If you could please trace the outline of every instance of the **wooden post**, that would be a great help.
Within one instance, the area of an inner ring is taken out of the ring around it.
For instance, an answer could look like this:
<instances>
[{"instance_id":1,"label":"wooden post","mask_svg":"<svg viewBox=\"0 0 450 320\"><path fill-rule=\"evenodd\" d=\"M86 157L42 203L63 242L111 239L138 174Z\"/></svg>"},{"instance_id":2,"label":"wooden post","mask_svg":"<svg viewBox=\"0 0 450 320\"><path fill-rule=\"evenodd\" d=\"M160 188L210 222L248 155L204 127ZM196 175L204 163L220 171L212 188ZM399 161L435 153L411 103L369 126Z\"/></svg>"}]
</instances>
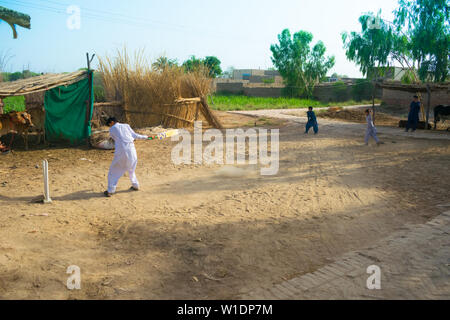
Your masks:
<instances>
[{"instance_id":1,"label":"wooden post","mask_svg":"<svg viewBox=\"0 0 450 320\"><path fill-rule=\"evenodd\" d=\"M375 111L376 113L375 108L375 79L373 82L372 97L373 106L372 104L373 116L373 122L375 125Z\"/></svg>"},{"instance_id":2,"label":"wooden post","mask_svg":"<svg viewBox=\"0 0 450 320\"><path fill-rule=\"evenodd\" d=\"M426 122L426 130L428 130L429 117L431 106L431 89L429 84L427 84L427 99L428 97L427 105Z\"/></svg>"},{"instance_id":3,"label":"wooden post","mask_svg":"<svg viewBox=\"0 0 450 320\"><path fill-rule=\"evenodd\" d=\"M3 106L4 108L4 104L1 97L0 98L0 114L3 114L4 113Z\"/></svg>"},{"instance_id":4,"label":"wooden post","mask_svg":"<svg viewBox=\"0 0 450 320\"><path fill-rule=\"evenodd\" d=\"M195 119L193 120L198 121L200 108L200 102L196 102L196 110Z\"/></svg>"},{"instance_id":5,"label":"wooden post","mask_svg":"<svg viewBox=\"0 0 450 320\"><path fill-rule=\"evenodd\" d=\"M93 77L91 69L91 63L93 60L95 56L95 54L94 53L90 59L89 54L90 53L86 53L88 73L89 93L86 111L86 129L90 124L90 120L91 106L91 102L93 98ZM87 139L86 137L86 144L89 149L90 145L89 136Z\"/></svg>"},{"instance_id":6,"label":"wooden post","mask_svg":"<svg viewBox=\"0 0 450 320\"><path fill-rule=\"evenodd\" d=\"M202 107L201 110L200 110L207 120L212 127L219 129L223 129L223 127L219 120L211 111L208 105L207 101L205 97L201 97L200 102Z\"/></svg>"},{"instance_id":7,"label":"wooden post","mask_svg":"<svg viewBox=\"0 0 450 320\"><path fill-rule=\"evenodd\" d=\"M43 164L43 168L44 184L44 198L43 203L46 204L51 203L52 201L50 197L48 173L48 161L45 159L42 164Z\"/></svg>"}]
</instances>

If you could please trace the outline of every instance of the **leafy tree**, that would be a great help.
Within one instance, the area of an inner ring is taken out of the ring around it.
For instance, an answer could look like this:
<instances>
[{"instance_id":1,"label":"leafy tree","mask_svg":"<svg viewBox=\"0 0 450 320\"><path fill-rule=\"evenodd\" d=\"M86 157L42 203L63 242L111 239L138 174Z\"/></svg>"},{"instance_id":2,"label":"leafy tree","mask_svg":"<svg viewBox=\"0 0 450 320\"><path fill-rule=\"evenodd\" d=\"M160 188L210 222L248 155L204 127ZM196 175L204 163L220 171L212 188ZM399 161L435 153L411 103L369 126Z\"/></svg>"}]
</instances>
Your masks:
<instances>
[{"instance_id":1,"label":"leafy tree","mask_svg":"<svg viewBox=\"0 0 450 320\"><path fill-rule=\"evenodd\" d=\"M23 79L23 75L22 72L16 72L9 74L9 81L15 81L21 79Z\"/></svg>"},{"instance_id":2,"label":"leafy tree","mask_svg":"<svg viewBox=\"0 0 450 320\"><path fill-rule=\"evenodd\" d=\"M178 65L178 61L175 59L170 59L164 56L160 57L152 64L152 67L154 70L161 71L165 70L166 68L177 67Z\"/></svg>"},{"instance_id":3,"label":"leafy tree","mask_svg":"<svg viewBox=\"0 0 450 320\"><path fill-rule=\"evenodd\" d=\"M323 43L320 41L311 48L310 46L313 39L313 35L305 31L300 31L291 36L290 30L286 29L278 36L279 43L271 46L272 56L272 62L282 76L287 87L285 93L290 96L300 96L305 95L312 98L314 88L326 74L335 64L335 57L325 57L325 53L326 49Z\"/></svg>"},{"instance_id":4,"label":"leafy tree","mask_svg":"<svg viewBox=\"0 0 450 320\"><path fill-rule=\"evenodd\" d=\"M445 82L449 73L449 65L448 61L450 41L450 29L449 22L450 8L448 0L417 0L411 1L399 0L399 9L394 12L396 17L394 22L398 31L404 30L404 50L409 53L409 58L417 63L417 68L420 80L425 81L430 80L429 75L431 74L434 82Z\"/></svg>"},{"instance_id":5,"label":"leafy tree","mask_svg":"<svg viewBox=\"0 0 450 320\"><path fill-rule=\"evenodd\" d=\"M203 65L203 61L193 55L190 58L183 63L183 67L184 67L186 72L191 72L196 70L202 66Z\"/></svg>"},{"instance_id":6,"label":"leafy tree","mask_svg":"<svg viewBox=\"0 0 450 320\"><path fill-rule=\"evenodd\" d=\"M348 59L358 64L362 73L374 78L383 74L370 74L371 67L387 67L394 61L409 71L408 75L414 78L407 81L417 82L434 81L445 81L449 73L448 59L450 42L449 11L448 0L415 0L411 1L399 0L399 9L395 11L395 19L393 24L380 20L380 29L370 29L368 23L372 15L362 15L359 20L362 26L362 32L343 33L342 38ZM377 68L377 72L383 69Z\"/></svg>"},{"instance_id":7,"label":"leafy tree","mask_svg":"<svg viewBox=\"0 0 450 320\"><path fill-rule=\"evenodd\" d=\"M213 78L215 78L221 75L222 73L221 65L221 61L216 57L214 56L207 56L203 61L204 65L208 68L210 72L210 76Z\"/></svg>"},{"instance_id":8,"label":"leafy tree","mask_svg":"<svg viewBox=\"0 0 450 320\"><path fill-rule=\"evenodd\" d=\"M370 28L369 24L371 21L372 15L362 15L359 19L362 29L362 33L354 32L341 34L348 60L355 62L359 66L362 73L370 78L376 78L383 75L383 70L382 66L389 66L390 56L393 51L395 38L392 28L383 21L380 21L380 28Z\"/></svg>"},{"instance_id":9,"label":"leafy tree","mask_svg":"<svg viewBox=\"0 0 450 320\"><path fill-rule=\"evenodd\" d=\"M206 67L209 71L209 74L211 78L215 78L221 75L222 74L222 70L220 66L221 65L221 61L216 57L212 56L208 56L203 59L198 58L193 55L187 60L183 63L183 67L184 67L186 72L191 72L197 70L202 67Z\"/></svg>"}]
</instances>

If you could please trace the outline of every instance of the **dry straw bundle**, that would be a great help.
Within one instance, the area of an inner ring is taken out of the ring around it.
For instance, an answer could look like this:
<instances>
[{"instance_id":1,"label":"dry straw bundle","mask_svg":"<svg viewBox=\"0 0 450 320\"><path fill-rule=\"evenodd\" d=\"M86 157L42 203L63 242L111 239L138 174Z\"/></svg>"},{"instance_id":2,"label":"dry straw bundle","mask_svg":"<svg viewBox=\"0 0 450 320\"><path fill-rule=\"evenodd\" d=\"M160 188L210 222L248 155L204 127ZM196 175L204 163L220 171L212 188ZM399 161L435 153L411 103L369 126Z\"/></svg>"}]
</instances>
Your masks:
<instances>
[{"instance_id":1,"label":"dry straw bundle","mask_svg":"<svg viewBox=\"0 0 450 320\"><path fill-rule=\"evenodd\" d=\"M156 68L146 59L142 50L136 52L132 59L126 50L117 50L117 55L114 59L107 56L99 59L99 70L103 76L106 97L108 101L123 101L126 121L131 125L138 128L161 125L174 128L191 127L200 114L213 125L220 128L220 124L209 109L204 98L210 93L212 81L206 68L199 68L193 72L186 73L182 67L169 65ZM197 99L185 99L187 98L199 98Z\"/></svg>"}]
</instances>

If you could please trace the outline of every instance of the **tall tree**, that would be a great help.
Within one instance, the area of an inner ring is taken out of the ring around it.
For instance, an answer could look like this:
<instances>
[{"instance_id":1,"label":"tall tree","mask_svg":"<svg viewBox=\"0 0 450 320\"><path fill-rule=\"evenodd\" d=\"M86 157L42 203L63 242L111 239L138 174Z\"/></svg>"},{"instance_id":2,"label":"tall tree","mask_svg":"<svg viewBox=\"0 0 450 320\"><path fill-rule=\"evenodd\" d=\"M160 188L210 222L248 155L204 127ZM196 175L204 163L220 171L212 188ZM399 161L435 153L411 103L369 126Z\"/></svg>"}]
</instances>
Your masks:
<instances>
[{"instance_id":1,"label":"tall tree","mask_svg":"<svg viewBox=\"0 0 450 320\"><path fill-rule=\"evenodd\" d=\"M395 12L396 17L394 22L398 31L404 31L405 37L405 47L411 58L417 62L417 69L421 81L427 81L432 80L436 82L445 82L449 74L449 65L450 27L449 22L450 8L448 0L415 0L411 1L399 0L399 8Z\"/></svg>"},{"instance_id":2,"label":"tall tree","mask_svg":"<svg viewBox=\"0 0 450 320\"><path fill-rule=\"evenodd\" d=\"M364 15L359 18L362 28L362 32L343 33L342 38L348 59L358 64L363 74L368 74L372 67L387 67L394 62L408 70L408 82L445 81L449 73L449 66L448 62L450 41L449 12L448 0L399 0L399 8L395 12L395 21L391 24L380 19L378 28L370 28L371 15Z\"/></svg>"},{"instance_id":3,"label":"tall tree","mask_svg":"<svg viewBox=\"0 0 450 320\"><path fill-rule=\"evenodd\" d=\"M221 65L221 61L216 57L214 56L207 56L203 61L204 65L208 68L210 72L210 76L213 78L215 78L221 75L222 73Z\"/></svg>"},{"instance_id":4,"label":"tall tree","mask_svg":"<svg viewBox=\"0 0 450 320\"><path fill-rule=\"evenodd\" d=\"M372 14L360 16L359 20L362 30L361 32L342 33L342 38L346 51L346 55L349 60L354 62L359 66L362 73L372 78L375 78L383 75L383 69L379 67L385 67L389 66L390 56L393 51L394 43L397 39L394 34L391 27L381 20L379 26L376 28L371 27ZM375 71L379 73L372 73Z\"/></svg>"},{"instance_id":5,"label":"tall tree","mask_svg":"<svg viewBox=\"0 0 450 320\"><path fill-rule=\"evenodd\" d=\"M195 70L199 68L203 65L203 61L195 56L196 55L192 55L190 58L183 63L183 67L185 68L186 72L190 72Z\"/></svg>"},{"instance_id":6,"label":"tall tree","mask_svg":"<svg viewBox=\"0 0 450 320\"><path fill-rule=\"evenodd\" d=\"M286 93L291 96L300 96L305 95L311 98L315 86L335 64L335 57L325 57L326 48L322 42L320 41L311 48L311 43L314 37L311 33L304 31L300 31L291 36L290 30L286 29L278 36L279 43L271 46L272 56L271 60L282 76L286 85Z\"/></svg>"},{"instance_id":7,"label":"tall tree","mask_svg":"<svg viewBox=\"0 0 450 320\"><path fill-rule=\"evenodd\" d=\"M197 70L202 67L206 67L208 70L211 78L215 78L221 75L222 74L222 70L220 66L221 65L221 61L216 57L212 56L208 56L203 59L198 58L193 55L187 60L183 63L183 67L184 67L186 72L189 72Z\"/></svg>"},{"instance_id":8,"label":"tall tree","mask_svg":"<svg viewBox=\"0 0 450 320\"><path fill-rule=\"evenodd\" d=\"M170 59L164 56L160 56L152 65L152 68L157 71L162 71L166 69L167 68L174 67L178 66L178 61L175 59Z\"/></svg>"}]
</instances>

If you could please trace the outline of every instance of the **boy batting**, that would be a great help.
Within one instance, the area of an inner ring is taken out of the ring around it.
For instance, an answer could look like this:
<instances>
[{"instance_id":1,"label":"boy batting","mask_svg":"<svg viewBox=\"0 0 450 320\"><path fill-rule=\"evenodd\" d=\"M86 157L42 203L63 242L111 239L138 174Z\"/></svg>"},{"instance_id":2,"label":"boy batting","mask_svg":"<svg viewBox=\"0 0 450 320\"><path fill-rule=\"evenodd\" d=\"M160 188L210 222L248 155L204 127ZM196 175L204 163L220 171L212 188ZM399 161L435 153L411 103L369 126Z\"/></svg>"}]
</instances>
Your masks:
<instances>
[{"instance_id":1,"label":"boy batting","mask_svg":"<svg viewBox=\"0 0 450 320\"><path fill-rule=\"evenodd\" d=\"M109 170L108 177L108 190L103 193L107 197L111 197L116 191L116 187L119 180L124 174L127 171L132 184L131 190L135 191L139 191L139 183L135 173L137 162L137 154L134 143L134 140L146 140L150 137L135 133L128 124L120 124L115 117L107 119L107 124L110 128L110 135L115 143L115 151L114 158Z\"/></svg>"}]
</instances>

